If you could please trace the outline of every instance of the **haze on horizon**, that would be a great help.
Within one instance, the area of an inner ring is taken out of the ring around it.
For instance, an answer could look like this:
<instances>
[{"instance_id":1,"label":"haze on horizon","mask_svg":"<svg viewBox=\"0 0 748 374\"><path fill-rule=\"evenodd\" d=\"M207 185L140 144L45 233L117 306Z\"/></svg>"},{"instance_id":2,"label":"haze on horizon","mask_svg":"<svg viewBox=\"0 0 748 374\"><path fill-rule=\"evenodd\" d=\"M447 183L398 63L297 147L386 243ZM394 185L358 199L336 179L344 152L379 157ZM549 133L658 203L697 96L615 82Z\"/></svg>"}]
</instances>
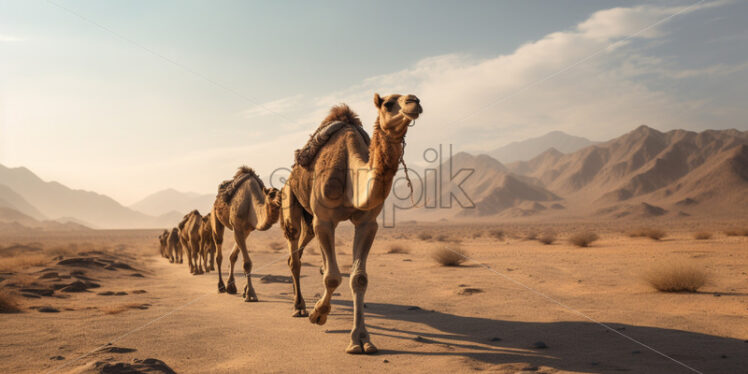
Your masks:
<instances>
[{"instance_id":1,"label":"haze on horizon","mask_svg":"<svg viewBox=\"0 0 748 374\"><path fill-rule=\"evenodd\" d=\"M408 135L408 159L415 163L425 147L451 142L457 151L486 152L505 144L557 130L596 140L606 140L645 124L660 130L724 128L748 129L746 99L748 92L748 3L736 1L593 2L451 3L436 5L414 2L289 4L176 2L104 4L90 1L15 2L0 0L0 165L28 167L44 179L109 195L127 205L166 187L209 194L242 163L256 168L264 178L275 168L290 166L294 149L298 148L332 105L345 101L357 111L370 132L373 119L372 93L416 93L423 101L425 113Z\"/></svg>"}]
</instances>

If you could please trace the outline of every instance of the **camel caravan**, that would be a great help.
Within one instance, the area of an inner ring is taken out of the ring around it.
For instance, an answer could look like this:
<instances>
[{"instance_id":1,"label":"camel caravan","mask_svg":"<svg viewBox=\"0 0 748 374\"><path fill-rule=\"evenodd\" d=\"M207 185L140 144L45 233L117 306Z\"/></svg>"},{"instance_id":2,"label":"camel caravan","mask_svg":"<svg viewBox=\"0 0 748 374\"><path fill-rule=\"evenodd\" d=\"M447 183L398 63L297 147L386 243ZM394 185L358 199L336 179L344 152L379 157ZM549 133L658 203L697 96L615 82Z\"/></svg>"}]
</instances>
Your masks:
<instances>
[{"instance_id":1,"label":"camel caravan","mask_svg":"<svg viewBox=\"0 0 748 374\"><path fill-rule=\"evenodd\" d=\"M278 220L289 249L288 263L293 281L293 317L308 317L312 324L324 325L330 312L333 293L342 281L335 250L335 230L339 222L349 220L354 226L353 254L350 282L353 298L353 325L346 353L356 354L377 352L364 323L364 297L368 284L366 261L378 229L377 219L389 194L404 153L404 139L411 123L423 112L417 96L395 94L383 97L375 93L374 102L378 115L370 138L357 115L345 104L334 106L304 146L295 152L295 162L282 190L266 186L253 169L242 165L232 179L221 182L211 211L203 217L198 210L190 211L172 230L166 230L158 236L161 255L173 263L182 263L185 251L190 272L195 275L218 270L218 293L237 293L234 275L235 263L241 253L246 281L243 291L244 302L257 302L258 298L251 281L252 264L246 242L251 232L269 230ZM302 294L300 280L301 259L306 246L315 236L321 250L324 294L309 314ZM229 256L228 278L224 284L222 269L222 246L225 227L233 233L235 244Z\"/></svg>"}]
</instances>

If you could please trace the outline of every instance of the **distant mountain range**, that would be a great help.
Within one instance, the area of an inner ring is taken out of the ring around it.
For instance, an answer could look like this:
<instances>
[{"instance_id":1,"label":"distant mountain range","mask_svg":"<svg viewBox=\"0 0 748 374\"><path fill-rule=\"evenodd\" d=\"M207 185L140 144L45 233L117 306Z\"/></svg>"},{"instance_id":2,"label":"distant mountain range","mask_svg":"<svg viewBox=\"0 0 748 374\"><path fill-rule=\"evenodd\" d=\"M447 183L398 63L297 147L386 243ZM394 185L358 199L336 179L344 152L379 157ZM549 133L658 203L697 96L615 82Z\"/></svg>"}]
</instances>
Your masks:
<instances>
[{"instance_id":1,"label":"distant mountain range","mask_svg":"<svg viewBox=\"0 0 748 374\"><path fill-rule=\"evenodd\" d=\"M165 227L173 224L183 215L176 212L167 213L160 215L149 215L123 206L113 199L107 196L88 191L71 189L57 182L50 182L44 181L26 168L10 168L0 165L0 207L10 209L38 221L46 221L69 222L94 228L134 228Z\"/></svg>"},{"instance_id":2,"label":"distant mountain range","mask_svg":"<svg viewBox=\"0 0 748 374\"><path fill-rule=\"evenodd\" d=\"M682 130L663 132L641 125L633 131L606 142L598 143L558 132L503 147L499 150L515 149L513 162L502 162L489 155L456 154L441 166L443 170L470 169L472 174L460 185L469 199L469 207L463 207L454 200L449 209L411 209L403 213L405 217L429 220L460 217L474 219L536 217L594 217L618 219L626 218L700 216L748 219L748 133L735 130L708 130L700 133ZM188 210L197 209L204 213L209 210L216 195L185 192L168 189L157 192L127 207L106 196L88 191L71 189L59 183L44 181L26 168L8 168L0 165L0 222L4 228L31 227L38 229L79 229L83 226L94 228L144 228L173 226ZM423 182L437 189L431 200L438 196L440 204L463 193L446 178L439 180L428 174ZM525 161L521 159L545 145L549 146ZM407 196L401 184L396 191L398 196Z\"/></svg>"},{"instance_id":3,"label":"distant mountain range","mask_svg":"<svg viewBox=\"0 0 748 374\"><path fill-rule=\"evenodd\" d=\"M154 193L135 203L129 206L132 209L146 214L158 216L175 212L183 214L197 208L201 213L206 214L211 208L216 196L215 194L200 194L192 192L182 192L172 189L167 189Z\"/></svg>"},{"instance_id":4,"label":"distant mountain range","mask_svg":"<svg viewBox=\"0 0 748 374\"><path fill-rule=\"evenodd\" d=\"M524 161L529 160L546 151L552 148L562 153L571 153L583 148L597 143L583 137L575 136L567 134L561 131L553 131L542 136L511 143L491 151L487 154L503 163L509 163L517 161Z\"/></svg>"}]
</instances>

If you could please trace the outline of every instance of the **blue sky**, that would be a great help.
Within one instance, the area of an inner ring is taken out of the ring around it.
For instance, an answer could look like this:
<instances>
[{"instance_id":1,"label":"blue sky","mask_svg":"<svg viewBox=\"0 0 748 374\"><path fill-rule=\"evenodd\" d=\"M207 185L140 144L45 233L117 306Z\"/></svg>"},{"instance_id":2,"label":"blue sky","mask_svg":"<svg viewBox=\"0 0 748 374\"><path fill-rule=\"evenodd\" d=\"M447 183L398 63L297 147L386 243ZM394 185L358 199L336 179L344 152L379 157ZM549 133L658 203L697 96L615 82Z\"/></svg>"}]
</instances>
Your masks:
<instances>
[{"instance_id":1,"label":"blue sky","mask_svg":"<svg viewBox=\"0 0 748 374\"><path fill-rule=\"evenodd\" d=\"M424 148L438 144L454 144L456 150L487 151L509 142L558 130L599 140L617 136L643 123L661 129L747 128L745 98L748 93L748 2L732 1L614 2L610 1L498 2L235 2L133 1L112 3L95 1L0 1L0 164L27 167L46 179L107 194L127 204L167 186L186 191L210 192L240 164L252 165L266 175L276 167L290 166L293 150L301 145L331 105L345 101L361 114L367 127L373 122L372 93L412 93L421 96L426 111L408 136L408 157L415 163Z\"/></svg>"}]
</instances>

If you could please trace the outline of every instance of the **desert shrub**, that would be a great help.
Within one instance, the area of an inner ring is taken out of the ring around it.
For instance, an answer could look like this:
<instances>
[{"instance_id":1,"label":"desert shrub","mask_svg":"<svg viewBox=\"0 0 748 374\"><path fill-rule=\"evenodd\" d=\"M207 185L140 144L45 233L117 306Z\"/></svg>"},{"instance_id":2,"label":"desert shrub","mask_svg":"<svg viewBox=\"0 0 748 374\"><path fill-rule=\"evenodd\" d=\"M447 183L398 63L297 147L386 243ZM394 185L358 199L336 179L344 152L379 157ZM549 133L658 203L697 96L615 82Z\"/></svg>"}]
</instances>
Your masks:
<instances>
[{"instance_id":1,"label":"desert shrub","mask_svg":"<svg viewBox=\"0 0 748 374\"><path fill-rule=\"evenodd\" d=\"M538 239L542 244L548 245L552 244L556 239L555 233L550 232L546 232L539 236Z\"/></svg>"},{"instance_id":2,"label":"desert shrub","mask_svg":"<svg viewBox=\"0 0 748 374\"><path fill-rule=\"evenodd\" d=\"M706 284L708 280L708 274L700 268L694 265L675 263L660 266L649 271L645 276L645 281L656 290L663 292L695 292Z\"/></svg>"},{"instance_id":3,"label":"desert shrub","mask_svg":"<svg viewBox=\"0 0 748 374\"><path fill-rule=\"evenodd\" d=\"M0 289L0 313L15 313L20 312L20 307L18 302L18 298L16 295L12 294L6 290Z\"/></svg>"},{"instance_id":4,"label":"desert shrub","mask_svg":"<svg viewBox=\"0 0 748 374\"><path fill-rule=\"evenodd\" d=\"M506 234L503 230L499 229L494 229L489 232L489 235L494 238L498 240L502 240L504 239Z\"/></svg>"},{"instance_id":5,"label":"desert shrub","mask_svg":"<svg viewBox=\"0 0 748 374\"><path fill-rule=\"evenodd\" d=\"M647 237L654 240L660 240L666 236L666 232L660 229L648 228L640 228L629 232L629 237Z\"/></svg>"},{"instance_id":6,"label":"desert shrub","mask_svg":"<svg viewBox=\"0 0 748 374\"><path fill-rule=\"evenodd\" d=\"M446 242L450 241L450 239L448 235L444 234L439 234L433 239L440 242Z\"/></svg>"},{"instance_id":7,"label":"desert shrub","mask_svg":"<svg viewBox=\"0 0 748 374\"><path fill-rule=\"evenodd\" d=\"M40 254L29 254L27 255L21 255L5 258L0 258L0 271L18 271L18 270L34 266L38 266L47 264L51 259L46 255Z\"/></svg>"},{"instance_id":8,"label":"desert shrub","mask_svg":"<svg viewBox=\"0 0 748 374\"><path fill-rule=\"evenodd\" d=\"M435 261L443 266L458 266L467 260L466 256L466 252L460 248L455 246L444 246L434 250L432 253L432 257Z\"/></svg>"},{"instance_id":9,"label":"desert shrub","mask_svg":"<svg viewBox=\"0 0 748 374\"><path fill-rule=\"evenodd\" d=\"M426 232L422 232L418 234L418 238L421 240L425 241L433 239L432 238L432 234Z\"/></svg>"},{"instance_id":10,"label":"desert shrub","mask_svg":"<svg viewBox=\"0 0 748 374\"><path fill-rule=\"evenodd\" d=\"M598 235L592 232L582 232L573 235L569 238L569 242L577 246L582 247L586 247L590 246L590 244L599 239Z\"/></svg>"},{"instance_id":11,"label":"desert shrub","mask_svg":"<svg viewBox=\"0 0 748 374\"><path fill-rule=\"evenodd\" d=\"M409 249L407 249L404 245L399 243L395 243L390 245L387 251L388 254L406 254L410 253Z\"/></svg>"},{"instance_id":12,"label":"desert shrub","mask_svg":"<svg viewBox=\"0 0 748 374\"><path fill-rule=\"evenodd\" d=\"M529 231L525 236L525 240L536 240L538 236L538 233L534 231Z\"/></svg>"},{"instance_id":13,"label":"desert shrub","mask_svg":"<svg viewBox=\"0 0 748 374\"><path fill-rule=\"evenodd\" d=\"M699 232L694 234L694 238L697 240L707 240L712 238L712 233L706 232Z\"/></svg>"},{"instance_id":14,"label":"desert shrub","mask_svg":"<svg viewBox=\"0 0 748 374\"><path fill-rule=\"evenodd\" d=\"M472 238L475 239L480 238L482 236L482 232L481 231L477 231L472 234Z\"/></svg>"}]
</instances>

